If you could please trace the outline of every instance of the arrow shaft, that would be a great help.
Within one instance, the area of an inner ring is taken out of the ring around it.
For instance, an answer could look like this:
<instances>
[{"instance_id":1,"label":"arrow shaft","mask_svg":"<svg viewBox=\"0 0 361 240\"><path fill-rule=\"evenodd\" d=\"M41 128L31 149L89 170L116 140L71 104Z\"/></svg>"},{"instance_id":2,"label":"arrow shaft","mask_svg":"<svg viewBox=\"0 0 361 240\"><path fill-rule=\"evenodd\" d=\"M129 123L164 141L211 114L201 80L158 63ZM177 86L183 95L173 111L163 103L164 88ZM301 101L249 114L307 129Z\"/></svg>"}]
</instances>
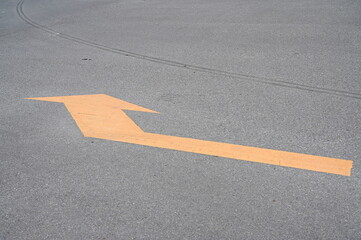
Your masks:
<instances>
[{"instance_id":1,"label":"arrow shaft","mask_svg":"<svg viewBox=\"0 0 361 240\"><path fill-rule=\"evenodd\" d=\"M149 133L142 131L126 113L120 110L102 106L72 104L66 103L66 107L85 136L96 138L162 148L215 156L255 162L302 169L344 175L350 175L352 165L352 161L290 152L282 151L253 147L224 143L172 136Z\"/></svg>"},{"instance_id":2,"label":"arrow shaft","mask_svg":"<svg viewBox=\"0 0 361 240\"><path fill-rule=\"evenodd\" d=\"M275 165L309 170L336 174L350 176L350 172L352 167L352 161L304 154L282 151L261 148L238 145L194 139L171 136L148 133L137 135L126 135L109 138L110 137L101 138L116 141L136 144L162 148L209 155L248 161Z\"/></svg>"}]
</instances>

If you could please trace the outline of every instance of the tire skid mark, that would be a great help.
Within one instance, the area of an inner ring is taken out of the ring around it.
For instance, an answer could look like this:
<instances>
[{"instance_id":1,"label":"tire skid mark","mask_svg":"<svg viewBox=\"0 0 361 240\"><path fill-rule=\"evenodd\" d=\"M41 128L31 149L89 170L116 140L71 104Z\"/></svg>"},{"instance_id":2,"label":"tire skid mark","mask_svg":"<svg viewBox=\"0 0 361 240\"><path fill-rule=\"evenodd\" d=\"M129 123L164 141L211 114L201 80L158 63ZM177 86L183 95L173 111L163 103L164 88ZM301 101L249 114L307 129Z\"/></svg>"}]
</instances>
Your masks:
<instances>
[{"instance_id":1,"label":"tire skid mark","mask_svg":"<svg viewBox=\"0 0 361 240\"><path fill-rule=\"evenodd\" d=\"M58 37L81 44L109 52L146 61L194 71L207 73L220 76L223 76L235 79L239 79L245 81L261 83L281 87L296 89L305 91L322 93L326 94L339 96L357 99L361 99L361 94L359 93L346 91L342 90L325 88L283 81L271 78L257 76L239 73L230 72L206 67L183 63L166 59L141 54L117 48L111 47L86 40L78 37L58 32L50 28L35 22L25 15L22 7L25 0L21 0L17 5L16 10L19 17L24 21L34 27L42 30Z\"/></svg>"}]
</instances>

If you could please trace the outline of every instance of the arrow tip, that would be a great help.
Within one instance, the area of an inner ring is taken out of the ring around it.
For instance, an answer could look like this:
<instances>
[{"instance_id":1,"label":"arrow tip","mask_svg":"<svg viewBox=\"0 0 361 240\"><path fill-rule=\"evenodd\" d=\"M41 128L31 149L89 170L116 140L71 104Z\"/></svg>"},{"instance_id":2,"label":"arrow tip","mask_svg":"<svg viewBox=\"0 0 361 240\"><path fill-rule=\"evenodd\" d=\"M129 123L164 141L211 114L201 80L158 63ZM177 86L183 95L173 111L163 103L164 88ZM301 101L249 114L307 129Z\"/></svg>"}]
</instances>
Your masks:
<instances>
[{"instance_id":1,"label":"arrow tip","mask_svg":"<svg viewBox=\"0 0 361 240\"><path fill-rule=\"evenodd\" d=\"M124 110L138 111L154 113L160 113L125 101L110 96L105 94L95 94L93 95L80 95L66 96L48 97L28 98L24 98L26 99L42 101L57 102L66 104L77 105L87 105L107 107L116 108Z\"/></svg>"},{"instance_id":2,"label":"arrow tip","mask_svg":"<svg viewBox=\"0 0 361 240\"><path fill-rule=\"evenodd\" d=\"M55 102L62 102L60 103L64 102L63 98L65 97L39 97L37 98L25 98L23 99L32 100L44 101Z\"/></svg>"}]
</instances>

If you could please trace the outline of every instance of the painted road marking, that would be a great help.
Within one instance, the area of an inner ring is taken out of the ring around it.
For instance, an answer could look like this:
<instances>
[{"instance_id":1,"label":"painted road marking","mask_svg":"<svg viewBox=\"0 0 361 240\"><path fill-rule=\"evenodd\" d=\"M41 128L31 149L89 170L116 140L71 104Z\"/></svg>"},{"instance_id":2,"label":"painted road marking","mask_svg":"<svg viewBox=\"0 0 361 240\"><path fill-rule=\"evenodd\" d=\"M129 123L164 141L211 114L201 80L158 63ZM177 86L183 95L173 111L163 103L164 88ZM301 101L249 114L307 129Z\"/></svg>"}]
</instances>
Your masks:
<instances>
[{"instance_id":1,"label":"painted road marking","mask_svg":"<svg viewBox=\"0 0 361 240\"><path fill-rule=\"evenodd\" d=\"M138 106L116 98L103 94L89 95L67 96L35 98L28 98L34 100L64 103L66 107L72 116L85 137L89 137L136 144L202 154L235 159L301 169L350 176L353 162L349 160L338 159L297 153L268 149L216 142L156 134L144 132L123 110L141 111L146 112L157 113L157 112Z\"/></svg>"}]
</instances>

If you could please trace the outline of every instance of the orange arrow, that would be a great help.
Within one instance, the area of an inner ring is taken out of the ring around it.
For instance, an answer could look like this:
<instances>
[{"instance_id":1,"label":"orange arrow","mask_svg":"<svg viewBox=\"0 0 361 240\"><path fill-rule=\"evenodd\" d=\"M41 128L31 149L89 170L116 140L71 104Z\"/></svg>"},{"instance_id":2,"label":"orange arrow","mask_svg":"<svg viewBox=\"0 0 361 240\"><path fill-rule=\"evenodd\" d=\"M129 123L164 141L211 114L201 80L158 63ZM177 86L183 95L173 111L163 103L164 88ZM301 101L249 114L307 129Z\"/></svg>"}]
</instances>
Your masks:
<instances>
[{"instance_id":1,"label":"orange arrow","mask_svg":"<svg viewBox=\"0 0 361 240\"><path fill-rule=\"evenodd\" d=\"M145 132L130 119L123 110L141 111L145 112L158 113L156 112L104 94L96 95L63 96L55 97L33 98L29 99L64 103L70 113L85 137L89 137L136 144L175 150L209 155L248 161L296 168L342 175L351 176L352 161L290 152L223 143L193 139L149 133Z\"/></svg>"}]
</instances>

